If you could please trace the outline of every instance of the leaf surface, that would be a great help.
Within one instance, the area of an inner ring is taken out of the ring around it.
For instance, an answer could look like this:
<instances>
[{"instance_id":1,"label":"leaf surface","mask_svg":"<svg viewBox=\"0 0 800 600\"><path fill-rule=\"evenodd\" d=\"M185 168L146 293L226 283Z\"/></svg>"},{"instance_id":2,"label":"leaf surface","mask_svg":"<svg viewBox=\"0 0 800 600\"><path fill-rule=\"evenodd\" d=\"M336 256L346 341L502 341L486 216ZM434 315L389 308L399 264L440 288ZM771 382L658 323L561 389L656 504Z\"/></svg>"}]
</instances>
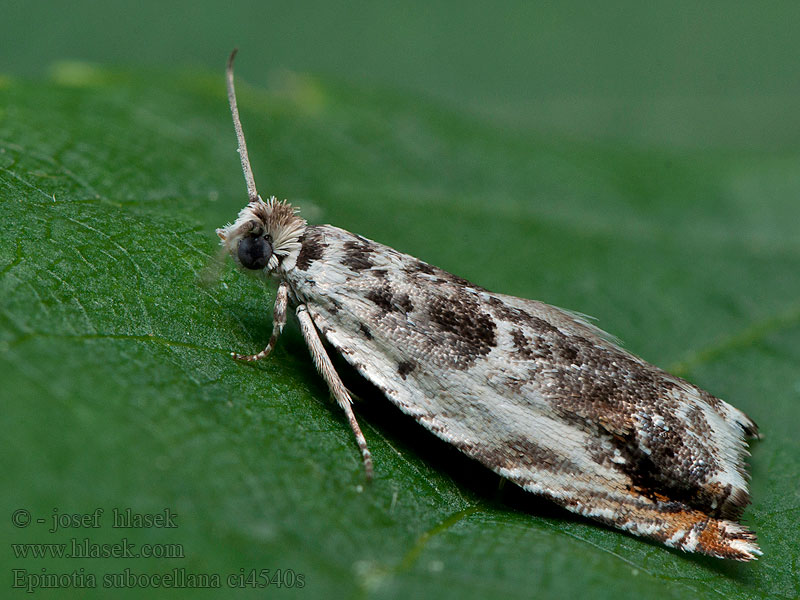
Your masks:
<instances>
[{"instance_id":1,"label":"leaf surface","mask_svg":"<svg viewBox=\"0 0 800 600\"><path fill-rule=\"evenodd\" d=\"M256 352L269 340L273 290L217 261L214 229L233 219L246 200L221 74L141 75L71 64L46 83L4 82L0 91L0 373L3 384L6 515L21 507L48 522L10 531L13 543L81 541L180 544L182 555L174 558L14 559L12 568L59 573L81 568L98 576L119 572L220 574L220 589L205 589L205 597L230 597L228 576L281 570L284 586L297 573L313 597L404 598L528 597L793 598L798 594L798 519L800 308L800 174L797 154L635 149L511 132L417 97L297 76L278 89L262 90L238 84L242 116L260 192L294 200L311 222L328 222L395 247L498 292L535 298L596 316L627 348L726 399L755 418L766 437L752 447L753 503L743 518L758 534L765 556L748 566L687 555L582 520L499 480L425 432L346 372L362 398L356 409L376 461L376 481L367 486L350 430L314 370L296 327L289 326L272 358L253 366L232 362L229 351ZM177 514L177 528L112 529L113 509ZM48 530L54 509L67 514L103 510L101 527ZM67 588L64 597L86 591Z\"/></svg>"}]
</instances>

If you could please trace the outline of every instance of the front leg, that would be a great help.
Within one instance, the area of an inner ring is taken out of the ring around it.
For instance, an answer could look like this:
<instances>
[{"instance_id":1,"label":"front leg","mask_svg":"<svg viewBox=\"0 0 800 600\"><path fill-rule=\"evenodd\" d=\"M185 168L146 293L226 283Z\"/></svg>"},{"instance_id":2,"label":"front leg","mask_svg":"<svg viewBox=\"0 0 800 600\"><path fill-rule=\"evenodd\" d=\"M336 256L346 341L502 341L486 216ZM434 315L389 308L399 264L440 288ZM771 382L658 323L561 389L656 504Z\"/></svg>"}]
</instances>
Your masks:
<instances>
[{"instance_id":1,"label":"front leg","mask_svg":"<svg viewBox=\"0 0 800 600\"><path fill-rule=\"evenodd\" d=\"M318 371L326 382L331 392L345 413L356 439L358 446L361 451L367 479L371 480L373 476L373 468L371 456L366 441L353 413L350 396L330 360L324 348L311 318L305 305L299 305L296 311L300 326L314 363Z\"/></svg>"},{"instance_id":2,"label":"front leg","mask_svg":"<svg viewBox=\"0 0 800 600\"><path fill-rule=\"evenodd\" d=\"M243 355L232 352L231 355L234 359L251 362L260 360L267 357L274 348L285 324L287 317L288 293L288 285L282 281L278 288L273 313L273 328L271 337L267 345L261 352L251 355Z\"/></svg>"}]
</instances>

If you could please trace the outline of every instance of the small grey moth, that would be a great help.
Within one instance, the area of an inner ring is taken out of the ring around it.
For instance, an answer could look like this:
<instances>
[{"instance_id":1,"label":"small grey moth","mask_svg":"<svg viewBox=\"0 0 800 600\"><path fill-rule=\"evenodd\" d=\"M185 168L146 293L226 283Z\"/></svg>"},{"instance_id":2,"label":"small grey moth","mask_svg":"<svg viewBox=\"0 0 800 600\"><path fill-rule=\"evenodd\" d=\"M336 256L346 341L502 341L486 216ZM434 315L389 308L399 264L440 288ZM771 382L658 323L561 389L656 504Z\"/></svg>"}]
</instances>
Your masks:
<instances>
[{"instance_id":1,"label":"small grey moth","mask_svg":"<svg viewBox=\"0 0 800 600\"><path fill-rule=\"evenodd\" d=\"M415 258L330 225L310 226L288 202L261 198L257 192L238 113L233 80L234 49L227 63L227 88L249 200L233 223L217 230L222 245L240 267L278 280L271 339L265 349L254 355L233 354L238 360L252 361L267 358L276 343L292 307L316 367L349 420L370 479L373 471L371 456L352 409L350 396L333 366L319 334L388 399L436 435L509 480L576 513L682 550L749 562L761 553L754 534L738 522L749 501L745 437L758 437L757 426L744 413L707 392L632 355L580 315L536 301L494 293Z\"/></svg>"}]
</instances>

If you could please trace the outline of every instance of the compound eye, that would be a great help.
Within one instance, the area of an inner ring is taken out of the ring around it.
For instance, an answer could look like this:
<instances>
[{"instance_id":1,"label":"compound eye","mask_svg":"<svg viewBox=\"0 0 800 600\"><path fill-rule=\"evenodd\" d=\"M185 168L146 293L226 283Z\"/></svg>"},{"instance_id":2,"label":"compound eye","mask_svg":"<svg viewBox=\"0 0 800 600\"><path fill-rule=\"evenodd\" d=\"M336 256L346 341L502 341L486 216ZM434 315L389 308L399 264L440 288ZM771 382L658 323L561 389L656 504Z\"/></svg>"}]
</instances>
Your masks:
<instances>
[{"instance_id":1,"label":"compound eye","mask_svg":"<svg viewBox=\"0 0 800 600\"><path fill-rule=\"evenodd\" d=\"M263 269L267 264L273 253L272 247L270 242L265 236L249 236L242 238L239 242L237 252L239 261L245 268L254 270Z\"/></svg>"}]
</instances>

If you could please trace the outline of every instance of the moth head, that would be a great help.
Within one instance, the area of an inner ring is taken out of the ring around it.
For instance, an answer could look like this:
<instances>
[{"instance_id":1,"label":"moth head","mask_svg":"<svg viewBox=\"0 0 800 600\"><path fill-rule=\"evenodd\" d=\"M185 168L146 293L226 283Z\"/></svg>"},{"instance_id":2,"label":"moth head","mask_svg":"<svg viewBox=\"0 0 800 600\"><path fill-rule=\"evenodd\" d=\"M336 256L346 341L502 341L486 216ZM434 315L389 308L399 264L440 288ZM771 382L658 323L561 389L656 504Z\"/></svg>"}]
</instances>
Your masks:
<instances>
[{"instance_id":1,"label":"moth head","mask_svg":"<svg viewBox=\"0 0 800 600\"><path fill-rule=\"evenodd\" d=\"M216 230L222 245L240 266L251 271L272 271L278 267L287 256L299 253L300 247L299 240L307 223L296 214L296 210L287 201L278 201L274 196L265 202L257 192L238 111L234 86L233 63L237 52L235 48L228 59L226 72L227 92L238 143L238 148L249 197L249 202L240 212L235 222Z\"/></svg>"},{"instance_id":2,"label":"moth head","mask_svg":"<svg viewBox=\"0 0 800 600\"><path fill-rule=\"evenodd\" d=\"M240 212L235 222L216 230L224 249L231 255L238 265L247 270L271 272L279 266L287 256L296 255L301 247L300 239L306 226L306 222L296 214L296 210L287 201L278 201L274 196L265 202L259 197L254 201L248 203Z\"/></svg>"}]
</instances>

